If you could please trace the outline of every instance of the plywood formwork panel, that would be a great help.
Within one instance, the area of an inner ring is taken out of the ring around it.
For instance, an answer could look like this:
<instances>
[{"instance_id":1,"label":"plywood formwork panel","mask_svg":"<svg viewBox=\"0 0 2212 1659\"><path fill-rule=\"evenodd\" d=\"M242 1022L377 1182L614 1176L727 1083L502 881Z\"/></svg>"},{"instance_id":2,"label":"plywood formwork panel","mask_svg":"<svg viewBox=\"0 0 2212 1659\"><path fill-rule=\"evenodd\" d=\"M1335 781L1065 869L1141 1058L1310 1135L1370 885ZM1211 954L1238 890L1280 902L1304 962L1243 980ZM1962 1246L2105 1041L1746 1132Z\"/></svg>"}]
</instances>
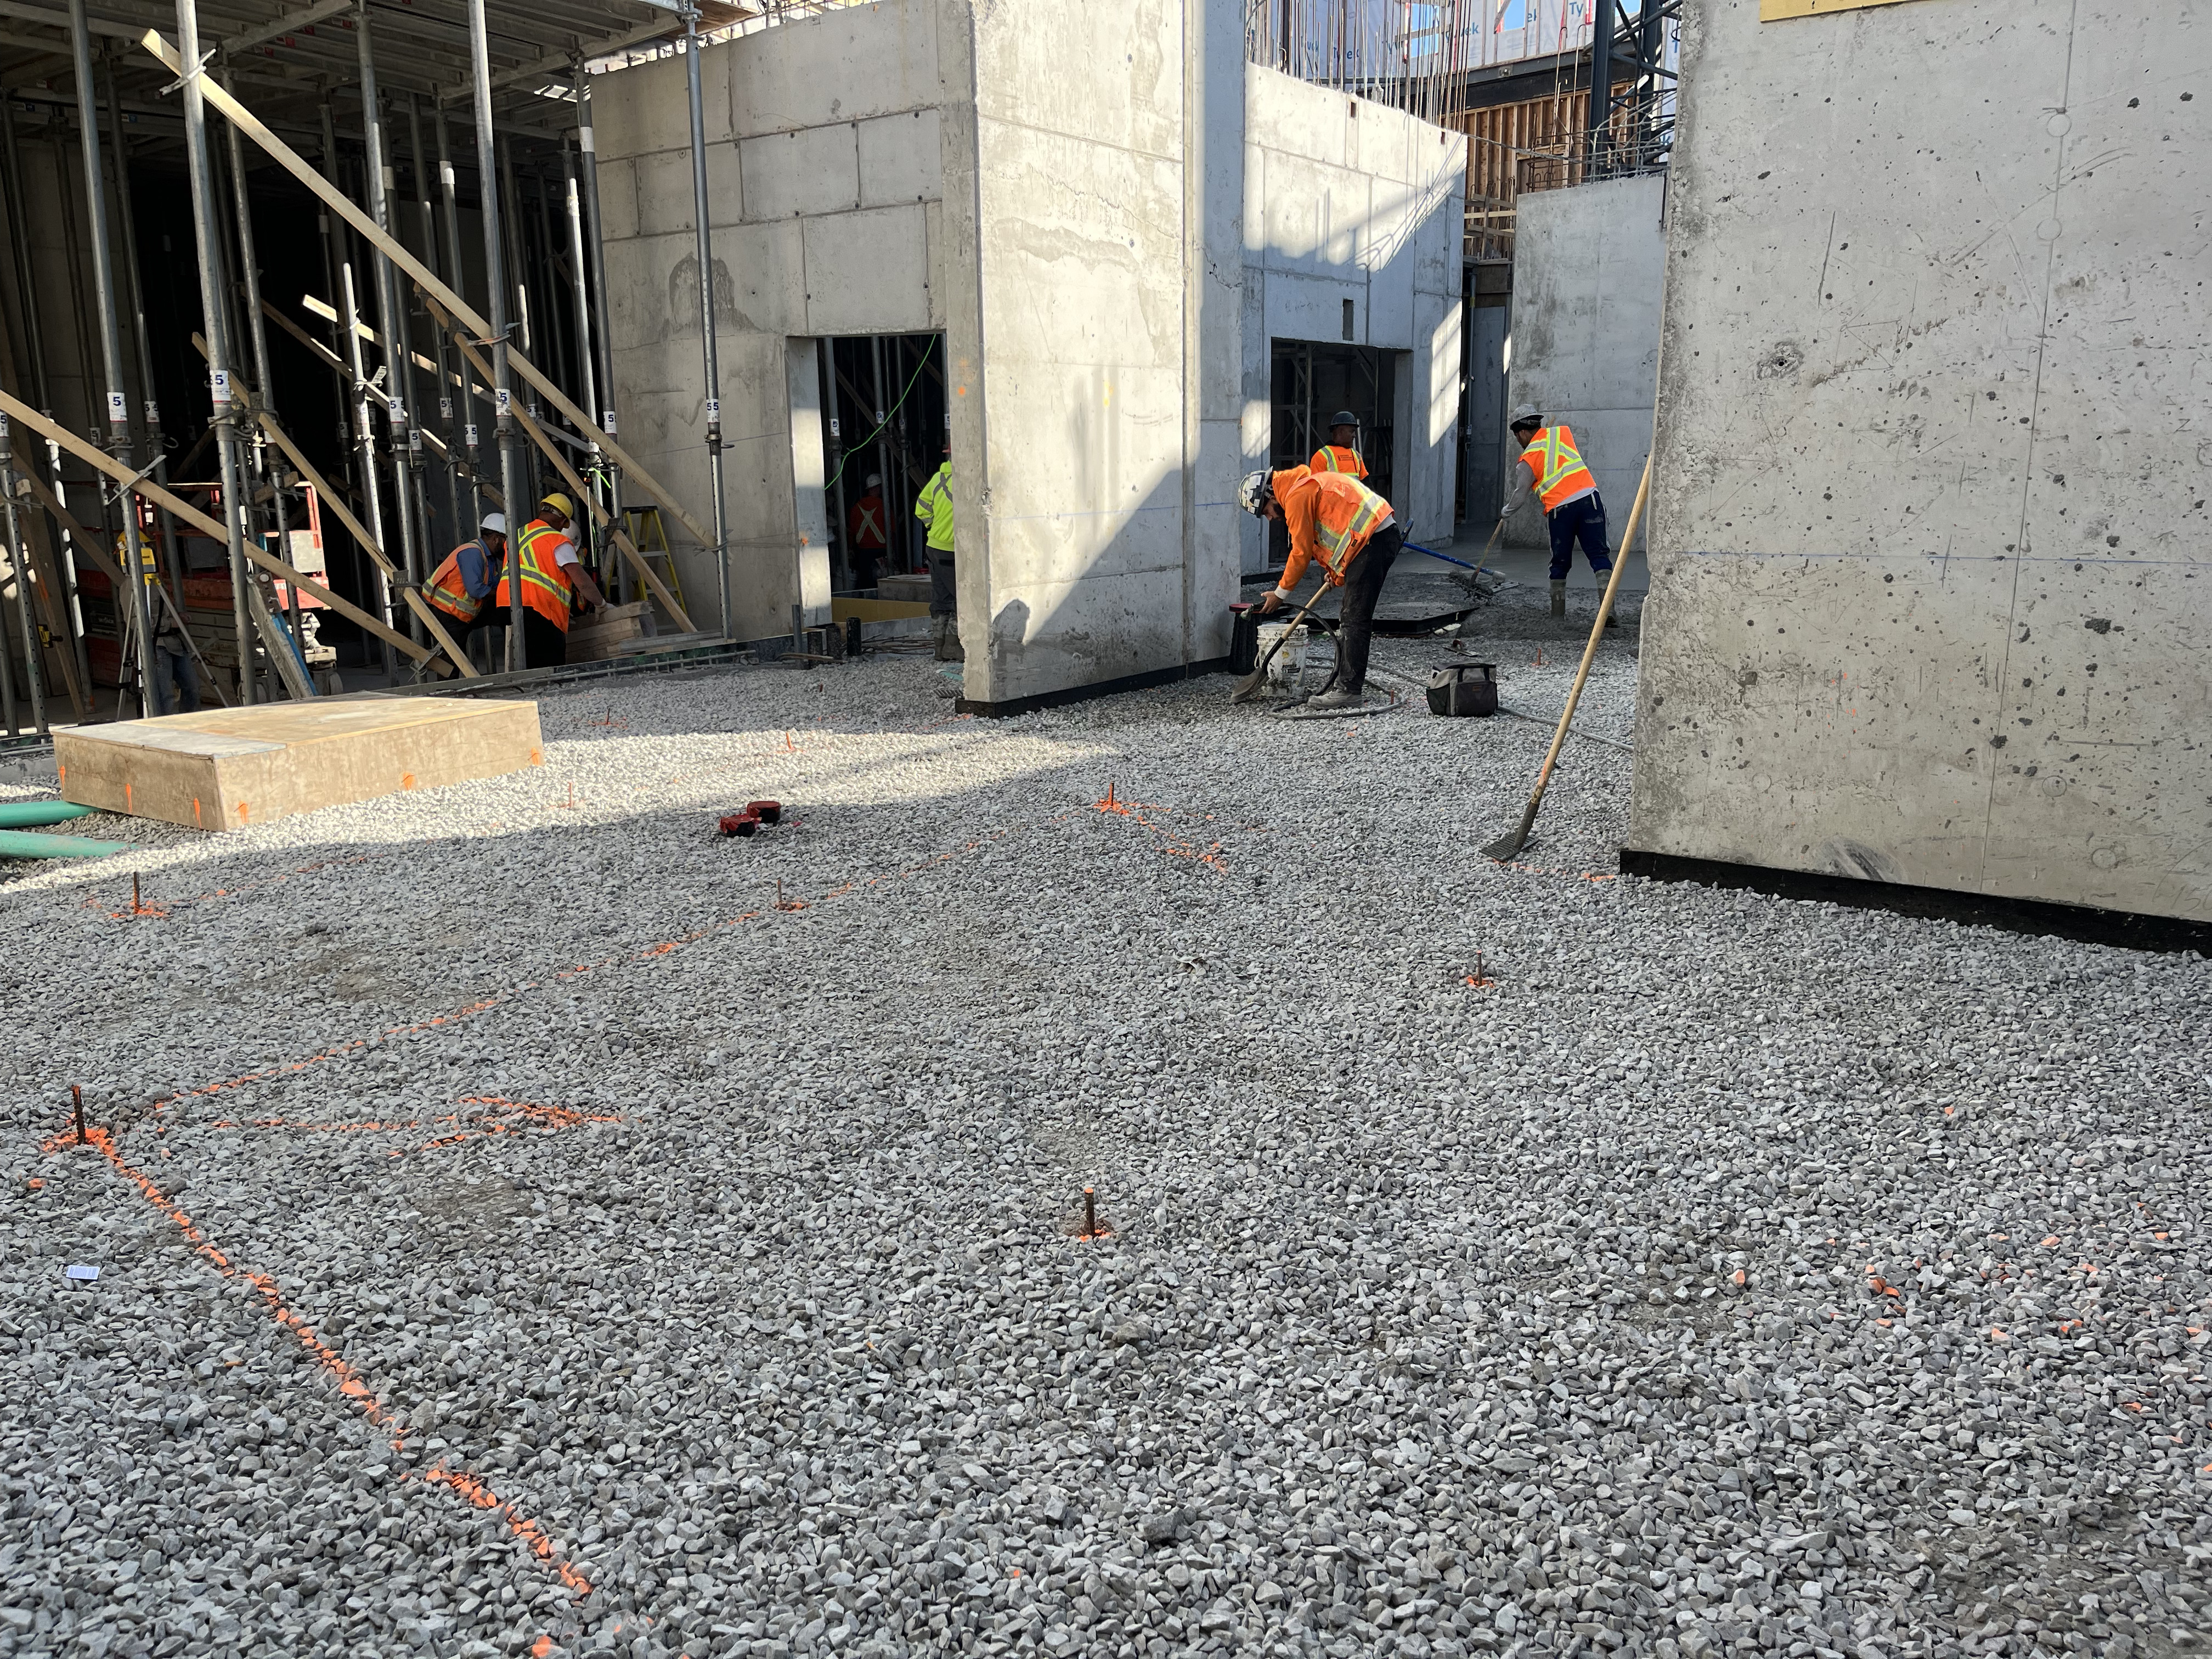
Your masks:
<instances>
[{"instance_id":1,"label":"plywood formwork panel","mask_svg":"<svg viewBox=\"0 0 2212 1659\"><path fill-rule=\"evenodd\" d=\"M511 773L543 763L540 730L535 702L416 698L367 698L289 702L127 721L54 734L63 798L74 803L210 830L241 827L351 802Z\"/></svg>"}]
</instances>

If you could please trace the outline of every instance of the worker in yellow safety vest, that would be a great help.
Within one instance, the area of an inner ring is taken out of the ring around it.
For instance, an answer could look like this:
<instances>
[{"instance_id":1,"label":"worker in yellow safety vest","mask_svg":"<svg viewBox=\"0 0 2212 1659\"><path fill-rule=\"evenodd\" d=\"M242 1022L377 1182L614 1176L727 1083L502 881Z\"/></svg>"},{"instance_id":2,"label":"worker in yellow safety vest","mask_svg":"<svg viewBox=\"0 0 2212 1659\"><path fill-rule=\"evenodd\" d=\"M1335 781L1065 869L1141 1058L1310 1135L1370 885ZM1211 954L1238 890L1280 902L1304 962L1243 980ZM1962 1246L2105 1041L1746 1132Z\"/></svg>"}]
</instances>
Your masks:
<instances>
[{"instance_id":1,"label":"worker in yellow safety vest","mask_svg":"<svg viewBox=\"0 0 2212 1659\"><path fill-rule=\"evenodd\" d=\"M930 609L935 656L938 660L965 660L957 629L955 564L954 507L951 484L952 465L949 441L940 467L923 487L917 498L914 516L927 526L927 543L932 581Z\"/></svg>"},{"instance_id":2,"label":"worker in yellow safety vest","mask_svg":"<svg viewBox=\"0 0 2212 1659\"><path fill-rule=\"evenodd\" d=\"M520 563L523 605L525 663L532 667L555 666L565 661L570 614L580 593L586 610L602 610L606 604L588 569L583 566L569 533L574 507L567 495L555 493L540 501L538 516L526 526L511 550L493 600L501 620L510 614L513 574Z\"/></svg>"},{"instance_id":3,"label":"worker in yellow safety vest","mask_svg":"<svg viewBox=\"0 0 2212 1659\"><path fill-rule=\"evenodd\" d=\"M1279 472L1255 471L1240 484L1239 502L1256 517L1284 522L1290 538L1290 551L1278 586L1264 597L1258 608L1261 615L1271 614L1285 604L1311 562L1320 562L1327 583L1341 587L1337 635L1338 667L1334 684L1308 702L1316 709L1352 708L1364 702L1373 616L1382 587L1404 543L1390 503L1352 476L1297 466Z\"/></svg>"},{"instance_id":4,"label":"worker in yellow safety vest","mask_svg":"<svg viewBox=\"0 0 2212 1659\"><path fill-rule=\"evenodd\" d=\"M1523 506L1532 495L1540 501L1547 521L1551 550L1549 571L1552 615L1565 616L1566 580L1577 542L1595 576L1603 577L1613 569L1613 555L1607 545L1605 512L1595 481L1577 446L1572 430L1564 423L1547 423L1535 406L1524 405L1514 411L1510 427L1519 450L1502 519ZM1607 626L1617 625L1614 614L1607 612Z\"/></svg>"},{"instance_id":5,"label":"worker in yellow safety vest","mask_svg":"<svg viewBox=\"0 0 2212 1659\"><path fill-rule=\"evenodd\" d=\"M1370 475L1357 448L1358 422L1357 416L1350 410L1339 410L1332 418L1328 443L1316 451L1308 465L1313 472L1340 472L1362 481Z\"/></svg>"}]
</instances>

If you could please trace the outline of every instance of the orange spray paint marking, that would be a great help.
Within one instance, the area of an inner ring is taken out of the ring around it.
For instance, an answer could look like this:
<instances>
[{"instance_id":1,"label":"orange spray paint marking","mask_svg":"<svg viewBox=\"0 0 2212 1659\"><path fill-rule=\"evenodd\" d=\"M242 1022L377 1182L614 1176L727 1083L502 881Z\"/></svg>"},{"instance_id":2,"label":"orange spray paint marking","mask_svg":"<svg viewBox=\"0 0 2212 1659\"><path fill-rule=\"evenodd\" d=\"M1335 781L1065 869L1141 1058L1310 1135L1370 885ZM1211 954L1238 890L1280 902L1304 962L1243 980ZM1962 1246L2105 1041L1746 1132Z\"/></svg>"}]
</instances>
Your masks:
<instances>
[{"instance_id":1,"label":"orange spray paint marking","mask_svg":"<svg viewBox=\"0 0 2212 1659\"><path fill-rule=\"evenodd\" d=\"M242 826L247 823L249 817L249 807L247 802L240 801L236 809L240 822Z\"/></svg>"},{"instance_id":2,"label":"orange spray paint marking","mask_svg":"<svg viewBox=\"0 0 2212 1659\"><path fill-rule=\"evenodd\" d=\"M416 787L416 779L413 773L403 773L400 782L402 791L414 791Z\"/></svg>"},{"instance_id":3,"label":"orange spray paint marking","mask_svg":"<svg viewBox=\"0 0 2212 1659\"><path fill-rule=\"evenodd\" d=\"M535 1659L544 1659L551 1650L553 1645L550 1635L541 1634L532 1644L531 1650Z\"/></svg>"},{"instance_id":4,"label":"orange spray paint marking","mask_svg":"<svg viewBox=\"0 0 2212 1659\"><path fill-rule=\"evenodd\" d=\"M540 1525L509 1505L471 1474L440 1466L428 1472L423 1477L427 1484L448 1486L475 1508L497 1511L511 1529L542 1559L554 1563L562 1582L581 1595L590 1595L592 1587L588 1580L567 1562L556 1562L554 1544Z\"/></svg>"},{"instance_id":5,"label":"orange spray paint marking","mask_svg":"<svg viewBox=\"0 0 2212 1659\"><path fill-rule=\"evenodd\" d=\"M215 1248L180 1206L166 1195L150 1178L125 1161L106 1128L92 1128L85 1138L153 1206L176 1227L187 1243L226 1278L241 1278L258 1292L270 1316L296 1340L306 1351L337 1382L340 1391L374 1426L387 1431L398 1428L396 1416L380 1402L358 1373L283 1301L275 1279L269 1274L243 1271ZM472 1474L441 1467L424 1476L427 1483L451 1485L475 1507L498 1510L509 1526L543 1559L552 1560L555 1547L542 1527L500 1498ZM581 1595L592 1593L590 1581L565 1562L556 1565L562 1580ZM403 1446L397 1433L392 1442L396 1450Z\"/></svg>"},{"instance_id":6,"label":"orange spray paint marking","mask_svg":"<svg viewBox=\"0 0 2212 1659\"><path fill-rule=\"evenodd\" d=\"M194 797L192 802L196 828L203 828L201 802L199 798Z\"/></svg>"},{"instance_id":7,"label":"orange spray paint marking","mask_svg":"<svg viewBox=\"0 0 2212 1659\"><path fill-rule=\"evenodd\" d=\"M126 812L132 811L133 791L133 786L131 781L126 780L125 783Z\"/></svg>"}]
</instances>

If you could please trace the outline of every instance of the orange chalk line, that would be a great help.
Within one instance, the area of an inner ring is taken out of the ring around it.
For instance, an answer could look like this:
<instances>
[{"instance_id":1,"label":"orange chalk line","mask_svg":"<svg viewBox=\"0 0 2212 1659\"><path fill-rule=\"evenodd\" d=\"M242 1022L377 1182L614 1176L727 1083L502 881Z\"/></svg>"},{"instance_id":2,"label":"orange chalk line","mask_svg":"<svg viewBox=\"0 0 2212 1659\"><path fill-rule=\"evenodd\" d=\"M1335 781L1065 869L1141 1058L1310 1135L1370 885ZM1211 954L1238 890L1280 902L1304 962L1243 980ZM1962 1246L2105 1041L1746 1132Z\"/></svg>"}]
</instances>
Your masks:
<instances>
[{"instance_id":1,"label":"orange chalk line","mask_svg":"<svg viewBox=\"0 0 2212 1659\"><path fill-rule=\"evenodd\" d=\"M527 1127L555 1132L591 1122L623 1122L619 1115L588 1114L568 1108L547 1106L492 1097L464 1097L459 1103L493 1108L495 1116L477 1120L465 1128L462 1116L452 1113L429 1121L431 1126L452 1125L458 1132L438 1136L412 1150L424 1152L492 1135L514 1133ZM218 1131L284 1130L304 1133L392 1133L426 1127L423 1120L370 1121L335 1124L268 1117L246 1121L220 1120L196 1127ZM518 1115L524 1120L520 1124L501 1121L498 1115ZM401 1148L387 1154L394 1158L404 1156L408 1149Z\"/></svg>"},{"instance_id":2,"label":"orange chalk line","mask_svg":"<svg viewBox=\"0 0 2212 1659\"><path fill-rule=\"evenodd\" d=\"M143 902L135 915L168 915L170 906L195 905L246 895L264 887L279 885L301 877L336 866L374 861L382 855L365 854L342 859L325 860L270 877L204 893L179 897L172 896L159 903ZM135 915L131 909L106 910L97 897L88 896L82 901L82 906L114 920L132 920Z\"/></svg>"},{"instance_id":3,"label":"orange chalk line","mask_svg":"<svg viewBox=\"0 0 2212 1659\"><path fill-rule=\"evenodd\" d=\"M394 1450L404 1450L404 1435L398 1419L376 1398L360 1374L284 1302L273 1276L241 1268L215 1247L179 1205L162 1193L152 1179L125 1160L108 1130L93 1127L82 1143L72 1128L49 1138L41 1149L51 1153L75 1145L90 1144L176 1228L194 1250L227 1278L241 1278L258 1292L272 1320L292 1336L337 1381L340 1392L372 1425L392 1433ZM544 1529L465 1470L450 1469L442 1462L424 1474L426 1483L451 1486L476 1508L499 1510L511 1529L543 1560L554 1561L555 1546ZM554 1562L562 1581L584 1596L592 1593L589 1580L566 1562Z\"/></svg>"},{"instance_id":4,"label":"orange chalk line","mask_svg":"<svg viewBox=\"0 0 2212 1659\"><path fill-rule=\"evenodd\" d=\"M1126 817L1139 824L1161 843L1162 850L1172 855L1190 858L1213 869L1217 874L1227 875L1230 867L1221 854L1222 842L1217 841L1203 852L1192 842L1184 841L1145 816L1149 811L1171 811L1175 810L1116 799L1114 785L1110 781L1107 797L1091 804L1100 813Z\"/></svg>"}]
</instances>

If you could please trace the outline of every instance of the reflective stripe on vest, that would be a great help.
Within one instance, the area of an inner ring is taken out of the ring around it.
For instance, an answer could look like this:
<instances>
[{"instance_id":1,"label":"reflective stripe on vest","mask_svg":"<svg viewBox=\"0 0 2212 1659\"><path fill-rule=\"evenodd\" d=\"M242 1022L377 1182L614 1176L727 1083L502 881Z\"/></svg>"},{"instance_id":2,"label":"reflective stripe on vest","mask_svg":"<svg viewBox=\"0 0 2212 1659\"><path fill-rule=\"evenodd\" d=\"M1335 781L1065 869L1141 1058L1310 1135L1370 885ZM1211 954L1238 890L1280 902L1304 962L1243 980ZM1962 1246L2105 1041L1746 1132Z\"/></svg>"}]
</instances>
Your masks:
<instances>
[{"instance_id":1,"label":"reflective stripe on vest","mask_svg":"<svg viewBox=\"0 0 2212 1659\"><path fill-rule=\"evenodd\" d=\"M1316 473L1327 471L1342 473L1358 479L1367 476L1367 471L1355 450L1329 444L1317 450L1310 463L1310 469Z\"/></svg>"},{"instance_id":2,"label":"reflective stripe on vest","mask_svg":"<svg viewBox=\"0 0 2212 1659\"><path fill-rule=\"evenodd\" d=\"M1547 513L1569 496L1595 488L1595 482L1575 446L1571 429L1563 424L1540 429L1521 457L1530 466L1541 504Z\"/></svg>"},{"instance_id":3,"label":"reflective stripe on vest","mask_svg":"<svg viewBox=\"0 0 2212 1659\"><path fill-rule=\"evenodd\" d=\"M463 622L472 621L483 605L482 597L470 597L459 569L459 554L461 549L456 548L436 569L427 586L432 602L437 609ZM482 544L464 543L464 547Z\"/></svg>"},{"instance_id":4,"label":"reflective stripe on vest","mask_svg":"<svg viewBox=\"0 0 2212 1659\"><path fill-rule=\"evenodd\" d=\"M521 538L522 598L525 605L567 632L573 586L559 562L556 551L567 537L540 520L534 520L525 530ZM512 605L507 577L502 574L495 602L503 609Z\"/></svg>"},{"instance_id":5,"label":"reflective stripe on vest","mask_svg":"<svg viewBox=\"0 0 2212 1659\"><path fill-rule=\"evenodd\" d=\"M1385 499L1355 479L1343 477L1343 485L1358 492L1358 503L1348 522L1340 529L1330 528L1322 512L1316 512L1316 534L1329 568L1338 575L1382 520L1393 511ZM1328 497L1325 495L1321 506L1326 507Z\"/></svg>"}]
</instances>

